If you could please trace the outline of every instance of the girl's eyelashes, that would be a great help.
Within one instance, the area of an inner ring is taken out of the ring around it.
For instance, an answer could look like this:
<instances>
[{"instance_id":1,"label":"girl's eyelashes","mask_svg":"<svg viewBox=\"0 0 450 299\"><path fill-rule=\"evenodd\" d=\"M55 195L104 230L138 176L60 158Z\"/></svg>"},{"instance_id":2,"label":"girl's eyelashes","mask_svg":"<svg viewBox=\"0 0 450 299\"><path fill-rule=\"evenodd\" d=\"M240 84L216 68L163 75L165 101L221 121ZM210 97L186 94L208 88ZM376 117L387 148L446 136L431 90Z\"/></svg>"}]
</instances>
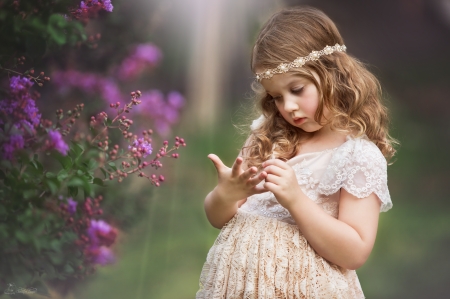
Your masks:
<instances>
[{"instance_id":1,"label":"girl's eyelashes","mask_svg":"<svg viewBox=\"0 0 450 299\"><path fill-rule=\"evenodd\" d=\"M291 93L297 95L301 94L303 92L304 88L303 85L302 87L294 88L290 90ZM276 101L281 99L282 97L281 95L273 96L269 94L267 94L270 99Z\"/></svg>"},{"instance_id":2,"label":"girl's eyelashes","mask_svg":"<svg viewBox=\"0 0 450 299\"><path fill-rule=\"evenodd\" d=\"M299 87L301 88L296 88L291 90L291 93L295 94L299 94L303 91L304 87Z\"/></svg>"}]
</instances>

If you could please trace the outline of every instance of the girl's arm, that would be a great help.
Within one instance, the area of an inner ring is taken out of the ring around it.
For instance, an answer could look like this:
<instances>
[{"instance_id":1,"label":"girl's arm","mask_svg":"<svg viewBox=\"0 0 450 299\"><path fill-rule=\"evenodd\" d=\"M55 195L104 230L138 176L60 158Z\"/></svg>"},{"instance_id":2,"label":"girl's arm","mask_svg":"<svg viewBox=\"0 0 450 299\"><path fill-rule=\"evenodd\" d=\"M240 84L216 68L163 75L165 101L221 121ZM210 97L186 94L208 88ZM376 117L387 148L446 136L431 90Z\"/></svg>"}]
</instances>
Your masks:
<instances>
[{"instance_id":1,"label":"girl's arm","mask_svg":"<svg viewBox=\"0 0 450 299\"><path fill-rule=\"evenodd\" d=\"M265 179L266 173L262 171L259 175L254 176L257 171L256 167L252 167L244 171L242 168L243 158L238 156L231 169L223 164L219 157L213 154L208 155L216 168L218 176L218 185L206 196L204 204L206 215L210 223L215 227L220 229L235 215L239 206L245 201L248 196L258 193L266 192L267 190L257 184Z\"/></svg>"},{"instance_id":2,"label":"girl's arm","mask_svg":"<svg viewBox=\"0 0 450 299\"><path fill-rule=\"evenodd\" d=\"M341 189L340 194L339 217L337 219L328 214L318 205L304 194L299 186L294 172L290 166L279 160L273 159L264 163L265 170L268 174L264 187L274 193L279 203L287 209L310 244L319 255L333 263L348 269L357 269L365 263L374 245L378 224L380 201L374 193L363 199L358 198L349 193L345 189Z\"/></svg>"}]
</instances>

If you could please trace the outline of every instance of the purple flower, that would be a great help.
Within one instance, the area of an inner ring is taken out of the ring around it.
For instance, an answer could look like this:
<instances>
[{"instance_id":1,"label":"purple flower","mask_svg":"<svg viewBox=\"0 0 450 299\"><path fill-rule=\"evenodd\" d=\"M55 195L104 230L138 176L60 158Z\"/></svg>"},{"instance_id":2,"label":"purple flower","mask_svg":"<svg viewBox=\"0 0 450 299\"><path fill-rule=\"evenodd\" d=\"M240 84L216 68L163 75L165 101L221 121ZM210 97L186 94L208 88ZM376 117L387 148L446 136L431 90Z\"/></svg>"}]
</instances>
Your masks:
<instances>
[{"instance_id":1,"label":"purple flower","mask_svg":"<svg viewBox=\"0 0 450 299\"><path fill-rule=\"evenodd\" d=\"M24 100L24 107L23 109L25 113L26 119L34 126L36 126L40 123L41 115L40 113L39 115L39 111L35 104L34 100L30 98Z\"/></svg>"},{"instance_id":2,"label":"purple flower","mask_svg":"<svg viewBox=\"0 0 450 299\"><path fill-rule=\"evenodd\" d=\"M11 135L8 142L3 145L4 155L5 158L8 159L12 159L13 155L13 152L18 149L22 149L24 146L24 140L22 135Z\"/></svg>"},{"instance_id":3,"label":"purple flower","mask_svg":"<svg viewBox=\"0 0 450 299\"><path fill-rule=\"evenodd\" d=\"M122 94L120 90L114 81L105 79L100 81L99 82L99 88L103 98L109 103L115 103L119 101L120 102L123 98Z\"/></svg>"},{"instance_id":4,"label":"purple flower","mask_svg":"<svg viewBox=\"0 0 450 299\"><path fill-rule=\"evenodd\" d=\"M78 202L75 201L71 198L69 198L67 199L68 203L68 209L69 213L73 215L76 211L77 206Z\"/></svg>"},{"instance_id":5,"label":"purple flower","mask_svg":"<svg viewBox=\"0 0 450 299\"><path fill-rule=\"evenodd\" d=\"M179 116L178 110L177 110L170 106L166 106L165 109L164 114L164 118L167 122L171 124L176 124L174 123L178 122Z\"/></svg>"},{"instance_id":6,"label":"purple flower","mask_svg":"<svg viewBox=\"0 0 450 299\"><path fill-rule=\"evenodd\" d=\"M10 80L10 87L11 93L15 94L23 92L27 92L29 88L33 85L33 81L32 83L31 80L25 77L16 76L12 76Z\"/></svg>"},{"instance_id":7,"label":"purple flower","mask_svg":"<svg viewBox=\"0 0 450 299\"><path fill-rule=\"evenodd\" d=\"M61 153L61 154L66 155L69 150L68 146L64 141L59 131L51 130L48 133L49 138L47 141L47 145L49 149L55 149Z\"/></svg>"},{"instance_id":8,"label":"purple flower","mask_svg":"<svg viewBox=\"0 0 450 299\"><path fill-rule=\"evenodd\" d=\"M81 9L87 9L87 7L84 1L81 1L80 6Z\"/></svg>"},{"instance_id":9,"label":"purple flower","mask_svg":"<svg viewBox=\"0 0 450 299\"><path fill-rule=\"evenodd\" d=\"M92 246L100 246L104 245L109 246L113 244L116 238L117 234L116 229L112 228L109 224L102 220L95 220L91 219L90 226L87 231L90 241Z\"/></svg>"},{"instance_id":10,"label":"purple flower","mask_svg":"<svg viewBox=\"0 0 450 299\"><path fill-rule=\"evenodd\" d=\"M103 6L106 11L111 12L113 11L113 5L111 4L111 0L104 0L103 2Z\"/></svg>"},{"instance_id":11,"label":"purple flower","mask_svg":"<svg viewBox=\"0 0 450 299\"><path fill-rule=\"evenodd\" d=\"M145 61L153 65L154 65L159 62L162 57L162 54L159 48L154 45L150 43L146 43L148 44L141 44L137 46L134 53L134 57L135 57L140 60Z\"/></svg>"},{"instance_id":12,"label":"purple flower","mask_svg":"<svg viewBox=\"0 0 450 299\"><path fill-rule=\"evenodd\" d=\"M129 80L134 78L141 74L145 69L149 67L153 67L160 61L162 57L162 53L160 49L154 45L150 43L143 44L137 45L133 52L126 58L122 62L118 69L118 75L119 79L124 80Z\"/></svg>"},{"instance_id":13,"label":"purple flower","mask_svg":"<svg viewBox=\"0 0 450 299\"><path fill-rule=\"evenodd\" d=\"M152 152L152 147L150 143L142 138L140 138L138 139L133 141L132 145L128 146L128 149L132 151L133 152L138 152L142 154L143 158L144 158L151 154Z\"/></svg>"},{"instance_id":14,"label":"purple flower","mask_svg":"<svg viewBox=\"0 0 450 299\"><path fill-rule=\"evenodd\" d=\"M182 108L184 105L185 100L183 96L178 92L174 91L171 91L167 96L168 101L169 105L170 105L175 108L178 109Z\"/></svg>"},{"instance_id":15,"label":"purple flower","mask_svg":"<svg viewBox=\"0 0 450 299\"><path fill-rule=\"evenodd\" d=\"M98 264L105 266L103 265L111 264L115 262L115 257L111 250L105 246L101 246L101 247L91 249L91 254L96 253L92 255L92 262Z\"/></svg>"},{"instance_id":16,"label":"purple flower","mask_svg":"<svg viewBox=\"0 0 450 299\"><path fill-rule=\"evenodd\" d=\"M162 136L166 136L169 134L170 130L170 126L168 122L162 119L157 119L155 122L156 129L158 133Z\"/></svg>"},{"instance_id":17,"label":"purple flower","mask_svg":"<svg viewBox=\"0 0 450 299\"><path fill-rule=\"evenodd\" d=\"M33 131L36 126L40 123L41 118L41 114L36 106L35 101L30 94L29 90L33 84L28 78L22 78L19 76L15 76L10 79L10 97L1 101L0 102L0 111L11 118L15 127L19 129L25 129ZM4 124L1 120L0 124Z\"/></svg>"}]
</instances>

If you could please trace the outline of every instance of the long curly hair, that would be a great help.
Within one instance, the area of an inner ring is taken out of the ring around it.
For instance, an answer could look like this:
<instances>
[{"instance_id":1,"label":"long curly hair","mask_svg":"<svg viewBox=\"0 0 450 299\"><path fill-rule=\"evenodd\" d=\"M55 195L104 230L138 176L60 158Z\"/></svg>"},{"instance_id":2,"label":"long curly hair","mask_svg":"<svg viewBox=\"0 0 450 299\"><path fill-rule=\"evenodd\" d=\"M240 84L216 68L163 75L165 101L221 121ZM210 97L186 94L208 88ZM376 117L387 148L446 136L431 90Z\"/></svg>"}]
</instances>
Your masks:
<instances>
[{"instance_id":1,"label":"long curly hair","mask_svg":"<svg viewBox=\"0 0 450 299\"><path fill-rule=\"evenodd\" d=\"M374 75L370 73L362 63L344 52L335 52L330 55L321 56L318 60L308 62L302 67L290 70L314 83L319 92L319 103L315 116L315 121L324 124L329 124L331 129L347 133L356 137L365 135L377 145L388 161L395 153L394 145L398 142L388 134L389 117L387 109L382 102L381 88L379 82ZM271 17L261 30L254 45L251 60L251 67L253 71L277 67L281 63L289 62L300 56L306 56L313 51L322 50L326 45L345 44L334 23L322 11L309 7L296 7L282 10ZM254 82L252 86L256 99L256 108L266 117L260 126L252 131L247 143L243 148L242 154L248 166L259 166L264 161L270 158L275 150L277 158L287 160L293 157L298 153L302 143L309 138L311 134L289 124L280 114L272 98L264 89L260 83ZM330 112L328 119L323 123L323 114L325 106ZM317 75L319 80L314 77L313 72Z\"/></svg>"}]
</instances>

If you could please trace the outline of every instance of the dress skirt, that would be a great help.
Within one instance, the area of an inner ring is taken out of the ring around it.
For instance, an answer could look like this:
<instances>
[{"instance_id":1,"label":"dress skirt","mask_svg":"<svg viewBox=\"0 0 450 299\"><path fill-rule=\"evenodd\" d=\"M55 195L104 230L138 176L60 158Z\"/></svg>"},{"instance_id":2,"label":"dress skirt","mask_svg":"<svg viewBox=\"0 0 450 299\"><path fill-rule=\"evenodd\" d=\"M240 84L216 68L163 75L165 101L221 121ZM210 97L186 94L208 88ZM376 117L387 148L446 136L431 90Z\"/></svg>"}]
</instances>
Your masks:
<instances>
[{"instance_id":1,"label":"dress skirt","mask_svg":"<svg viewBox=\"0 0 450 299\"><path fill-rule=\"evenodd\" d=\"M324 259L315 252L295 225L282 222L276 219L248 213L239 210L236 214L223 228L209 252L201 273L200 282L200 289L197 293L196 298L213 299L270 299L324 298L329 299L336 298L364 298L358 278L354 270L348 270L333 264Z\"/></svg>"}]
</instances>

